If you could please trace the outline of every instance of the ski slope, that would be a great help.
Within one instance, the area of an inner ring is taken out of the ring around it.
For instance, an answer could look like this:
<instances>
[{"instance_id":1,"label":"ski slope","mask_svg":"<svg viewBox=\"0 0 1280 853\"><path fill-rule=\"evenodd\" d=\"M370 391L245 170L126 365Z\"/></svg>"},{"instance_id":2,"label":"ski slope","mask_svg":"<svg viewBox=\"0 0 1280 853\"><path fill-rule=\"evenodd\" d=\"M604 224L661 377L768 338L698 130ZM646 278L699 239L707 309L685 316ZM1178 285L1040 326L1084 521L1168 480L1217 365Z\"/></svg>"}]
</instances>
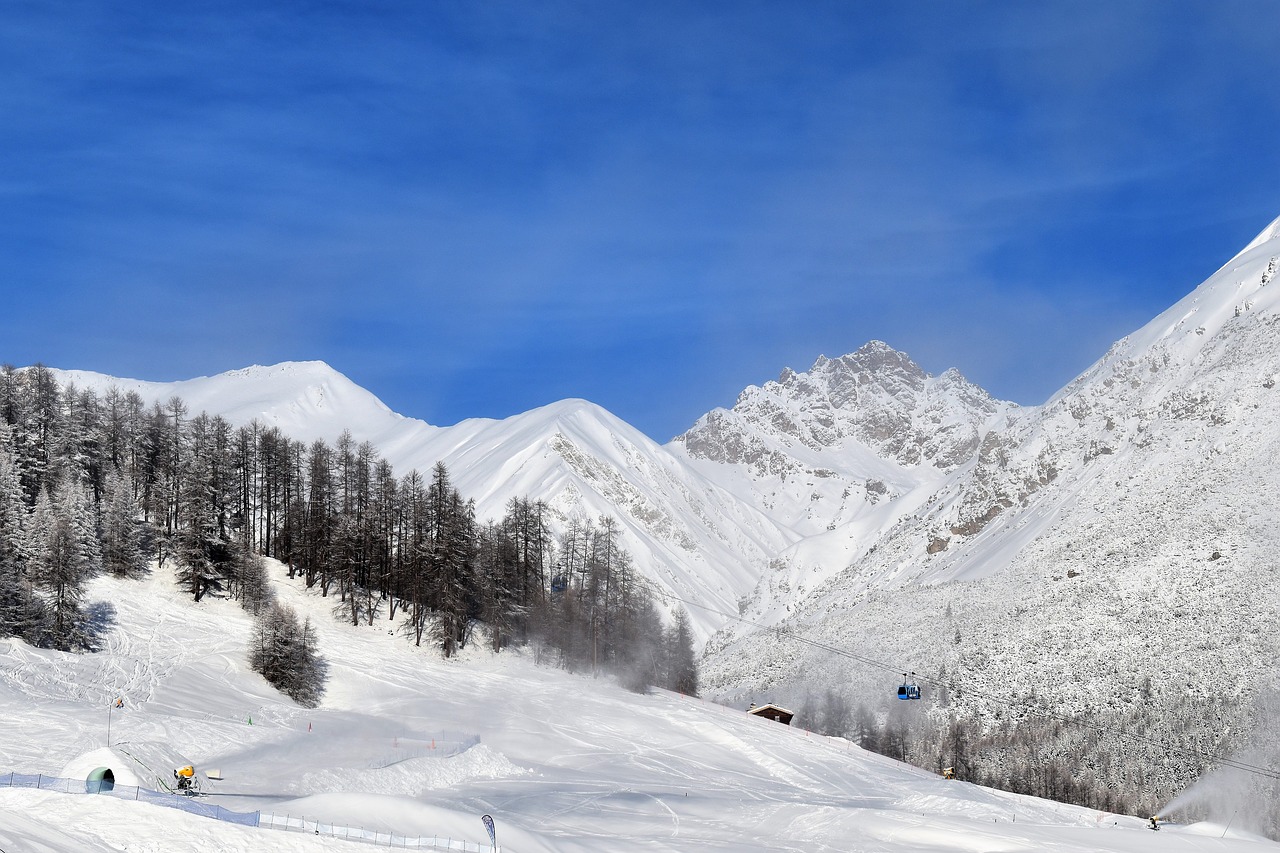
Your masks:
<instances>
[{"instance_id":1,"label":"ski slope","mask_svg":"<svg viewBox=\"0 0 1280 853\"><path fill-rule=\"evenodd\" d=\"M494 815L500 847L507 851L921 851L1263 851L1277 845L1212 826L1171 827L1152 833L1141 820L989 790L905 766L836 740L755 718L739 710L665 692L632 694L607 681L536 665L531 655L491 655L473 645L449 662L408 644L388 621L358 628L332 621L330 601L305 591L272 563L280 598L312 619L330 667L329 689L321 708L307 711L280 696L245 665L252 621L233 603L214 599L195 606L178 593L165 569L142 581L95 580L88 601L112 601L117 617L101 653L70 655L3 641L0 649L0 769L55 775L86 766L85 755L104 748L110 720L112 749L127 754L142 785L156 787L182 762L220 771L220 780L203 780L207 801L238 812L257 810L398 833L431 834L487 845L481 814ZM95 796L0 788L0 849L10 853L359 850L355 842L232 825L149 804Z\"/></svg>"}]
</instances>

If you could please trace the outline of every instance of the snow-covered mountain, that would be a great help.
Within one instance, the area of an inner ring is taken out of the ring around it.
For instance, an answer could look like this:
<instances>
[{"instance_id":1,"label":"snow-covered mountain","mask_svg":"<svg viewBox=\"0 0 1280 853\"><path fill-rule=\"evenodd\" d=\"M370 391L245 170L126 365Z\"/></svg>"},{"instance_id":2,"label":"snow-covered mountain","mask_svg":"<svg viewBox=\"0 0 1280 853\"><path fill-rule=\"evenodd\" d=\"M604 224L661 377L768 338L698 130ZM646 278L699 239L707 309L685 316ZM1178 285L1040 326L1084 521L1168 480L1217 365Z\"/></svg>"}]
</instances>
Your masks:
<instances>
[{"instance_id":1,"label":"snow-covered mountain","mask_svg":"<svg viewBox=\"0 0 1280 853\"><path fill-rule=\"evenodd\" d=\"M1033 642L1021 629L1045 635L1078 622L1081 589L1103 596L1122 590L1160 623L1141 628L1193 643L1191 624L1218 624L1221 591L1265 588L1266 544L1280 485L1270 460L1280 451L1272 427L1280 413L1280 282L1272 284L1280 259L1280 226L1273 225L1194 292L1113 349L1043 406L1022 409L995 400L952 370L934 378L881 342L744 391L732 409L711 411L680 437L663 447L593 404L570 399L503 420L471 420L443 428L399 416L327 366L316 362L255 368L179 383L143 383L69 371L59 375L80 385L116 384L161 402L172 394L240 424L256 417L302 439L334 439L343 428L372 443L400 470L446 462L463 494L476 499L481 517L496 517L513 495L541 495L561 519L610 513L621 521L638 566L675 595L730 614L744 608L754 623L793 619L816 631L838 637L885 595L913 598L907 615L883 607L885 622L928 621L919 629L933 639L954 634L937 615L951 599L963 599L998 627L1004 599L1019 598L1014 610L1040 616L1006 626L1011 647ZM743 650L738 640L755 629L739 625L713 644L707 665L714 684L740 687L772 677L756 662L780 651ZM1255 635L1215 662L1227 668L1271 647ZM726 615L696 608L690 612L703 636L727 624ZM948 658L926 639L907 643L930 662ZM1009 677L1010 660L997 656L989 678ZM1167 632L1165 616L1190 612L1196 617ZM1133 633L1127 622L1109 627L1108 642ZM947 581L977 581L961 594Z\"/></svg>"},{"instance_id":2,"label":"snow-covered mountain","mask_svg":"<svg viewBox=\"0 0 1280 853\"><path fill-rule=\"evenodd\" d=\"M675 439L693 459L743 467L752 481L801 476L845 479L852 473L863 471L868 479L858 484L856 503L873 503L896 496L941 473L949 472L973 456L992 419L1015 407L995 400L952 368L937 378L929 376L908 356L874 340L853 353L833 360L821 355L807 373L785 369L778 380L744 390L731 410L717 409L702 417L689 431ZM848 516L848 497L827 516L823 511L806 512L791 526L810 527L815 518L828 518L828 527ZM761 498L766 507L787 510L797 501ZM830 488L815 498L820 504L829 501Z\"/></svg>"},{"instance_id":3,"label":"snow-covered mountain","mask_svg":"<svg viewBox=\"0 0 1280 853\"><path fill-rule=\"evenodd\" d=\"M668 446L659 445L595 405L571 399L500 421L474 420L443 428L401 417L322 363L288 364L171 384L141 383L72 371L59 376L78 385L118 385L160 402L174 394L240 424L256 417L302 439L335 437L344 429L371 443L400 470L446 462L463 494L476 499L482 517L499 515L510 496L535 495L547 501L560 519L609 513L620 520L638 567L675 595L713 608L690 610L702 637L719 628L704 654L703 680L719 698L769 697L800 701L817 685L835 685L858 696L885 696L884 664L914 669L928 685L966 694L968 712L1014 723L1044 713L1099 721L1100 732L1145 725L1147 743L1104 744L1098 749L1134 748L1138 766L1089 767L1089 772L1159 791L1180 789L1203 756L1241 741L1253 711L1243 700L1275 679L1257 664L1280 657L1280 588L1273 583L1272 542L1280 527L1274 508L1280 504L1280 434L1280 219L1188 296L1124 340L1042 406L1022 409L994 400L953 371L930 378L905 356L878 342L745 391L731 410L715 409ZM757 629L774 623L819 645L785 641L788 634ZM1185 762L1164 748L1171 742L1193 750ZM736 623L722 613L745 612L750 622ZM1161 709L1154 722L1141 714L1144 707Z\"/></svg>"},{"instance_id":4,"label":"snow-covered mountain","mask_svg":"<svg viewBox=\"0 0 1280 853\"><path fill-rule=\"evenodd\" d=\"M1280 410L1280 282L1270 285L1280 266L1280 224L1274 224L1213 276L1140 330L1116 343L1104 357L1040 407L1000 412L1001 427L987 433L974 453L955 466L918 516L890 531L857 569L862 576L893 566L877 583L896 585L982 578L1026 562L1033 552L1074 568L1111 564L1123 553L1140 560L1160 543L1175 542L1187 551L1227 556L1250 541L1249 528L1259 518L1245 507L1264 512L1280 486L1274 463L1280 444L1275 428ZM1236 512L1222 512L1223 504L1239 507ZM1098 512L1085 522L1086 507Z\"/></svg>"},{"instance_id":5,"label":"snow-covered mountain","mask_svg":"<svg viewBox=\"0 0 1280 853\"><path fill-rule=\"evenodd\" d=\"M689 612L702 637L725 621L722 612L733 612L738 599L751 588L770 555L787 546L794 537L728 491L684 465L666 449L600 407L582 400L565 400L502 420L469 420L424 436L420 441L405 446L403 455L392 463L424 470L439 459L447 464L461 493L476 500L480 517L499 517L511 496L539 496L550 506L556 531L575 514L592 519L608 514L618 519L626 533L625 544L638 565L661 589L706 606Z\"/></svg>"},{"instance_id":6,"label":"snow-covered mountain","mask_svg":"<svg viewBox=\"0 0 1280 853\"><path fill-rule=\"evenodd\" d=\"M953 369L933 378L903 353L874 340L853 353L833 360L820 356L807 373L785 369L777 381L745 389L731 410L715 409L668 445L701 473L751 504L799 537L793 545L775 554L745 610L754 620L778 618L799 604L805 595L872 545L882 532L927 501L949 473L972 459L987 434L1017 408L1013 404L996 400Z\"/></svg>"},{"instance_id":7,"label":"snow-covered mountain","mask_svg":"<svg viewBox=\"0 0 1280 853\"><path fill-rule=\"evenodd\" d=\"M778 620L818 641L927 673L935 686L960 688L997 718L1007 703L1023 706L1030 695L1057 714L1144 727L1152 742L1199 744L1189 761L1146 745L1124 744L1152 776L1179 773L1168 764L1193 765L1218 748L1240 743L1254 713L1249 698L1272 687L1276 677L1268 662L1280 655L1280 594L1274 582L1274 549L1280 501L1280 299L1280 221L1178 303L1129 336L1041 407L1006 412L1006 424L986 434L975 456L955 467L929 496L792 608L779 607L767 574L757 592L760 620ZM783 696L815 683L851 684L855 691L886 691L885 675L740 626L712 640L703 673L721 695L739 695L771 687Z\"/></svg>"},{"instance_id":8,"label":"snow-covered mountain","mask_svg":"<svg viewBox=\"0 0 1280 853\"><path fill-rule=\"evenodd\" d=\"M240 426L256 419L300 440L334 442L344 430L371 444L399 471L426 470L443 460L460 492L476 501L479 518L499 518L511 497L540 497L548 504L557 533L573 517L617 517L637 566L664 591L697 604L689 613L700 640L725 624L770 567L780 561L806 575L808 588L839 562L828 557L865 548L874 533L914 507L975 449L993 421L1010 409L952 371L934 378L884 343L874 342L838 360L821 358L807 374L786 370L779 381L746 389L733 409L713 411L669 445L660 445L602 408L583 400L561 401L502 420L471 419L443 428L394 413L379 400L321 361L249 367L214 376L167 383L122 379L78 370L54 371L60 382L104 391L111 386L138 393L148 403L182 397L191 412L207 411Z\"/></svg>"},{"instance_id":9,"label":"snow-covered mountain","mask_svg":"<svg viewBox=\"0 0 1280 853\"><path fill-rule=\"evenodd\" d=\"M470 419L445 428L393 413L381 401L321 361L248 368L180 382L158 383L110 377L84 371L53 371L61 383L104 391L111 386L138 393L148 403L181 396L192 414L202 411L221 415L237 427L255 420L278 427L294 439L334 441L346 429L359 442L370 441L398 472L427 471L443 460L459 492L475 501L480 519L501 518L511 497L541 498L551 510L553 530L557 532L575 515L594 521L604 514L617 518L636 565L664 591L705 606L689 610L692 624L701 640L721 625L753 585L770 557L799 538L617 417L585 400L565 400L502 420Z\"/></svg>"}]
</instances>

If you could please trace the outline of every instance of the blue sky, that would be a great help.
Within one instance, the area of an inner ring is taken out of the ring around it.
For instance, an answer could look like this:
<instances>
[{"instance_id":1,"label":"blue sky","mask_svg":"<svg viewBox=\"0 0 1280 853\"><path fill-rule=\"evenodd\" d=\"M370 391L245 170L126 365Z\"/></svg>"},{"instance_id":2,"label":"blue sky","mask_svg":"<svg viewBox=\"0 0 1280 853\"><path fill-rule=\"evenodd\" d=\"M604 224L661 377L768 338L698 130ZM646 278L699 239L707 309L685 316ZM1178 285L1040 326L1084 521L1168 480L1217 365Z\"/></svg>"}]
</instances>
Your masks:
<instances>
[{"instance_id":1,"label":"blue sky","mask_svg":"<svg viewBox=\"0 0 1280 853\"><path fill-rule=\"evenodd\" d=\"M1280 213L1280 5L1268 2L868 3L438 1L231 3L9 3L0 8L0 359L165 381L286 360L323 359L399 411L443 426L471 416L503 417L569 396L594 400L662 442L744 388L880 338L936 373L953 366L1001 398L1039 404L1109 347L1192 289Z\"/></svg>"}]
</instances>

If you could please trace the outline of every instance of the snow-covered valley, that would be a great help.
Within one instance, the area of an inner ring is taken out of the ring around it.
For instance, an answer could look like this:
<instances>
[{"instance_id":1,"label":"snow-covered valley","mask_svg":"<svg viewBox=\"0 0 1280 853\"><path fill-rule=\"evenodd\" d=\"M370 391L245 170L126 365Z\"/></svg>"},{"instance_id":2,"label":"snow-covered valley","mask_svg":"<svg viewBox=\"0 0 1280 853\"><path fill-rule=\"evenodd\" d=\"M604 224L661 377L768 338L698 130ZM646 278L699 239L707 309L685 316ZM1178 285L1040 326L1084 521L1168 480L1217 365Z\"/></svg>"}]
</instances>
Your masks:
<instances>
[{"instance_id":1,"label":"snow-covered valley","mask_svg":"<svg viewBox=\"0 0 1280 853\"><path fill-rule=\"evenodd\" d=\"M672 606L687 606L703 648L703 682L708 695L736 706L767 697L811 713L826 692L863 706L891 725L893 669L915 671L927 689L928 713L919 726L974 725L987 742L982 772L1013 785L1010 767L1053 766L1086 781L1091 791L1156 808L1243 747L1262 751L1252 766L1275 774L1271 662L1280 654L1280 596L1270 576L1280 485L1274 424L1280 420L1280 291L1272 282L1280 262L1280 230L1274 225L1176 305L1124 340L1042 406L1019 408L993 399L952 370L934 378L881 342L744 390L732 410L714 409L674 441L662 446L592 403L568 399L502 421L472 420L444 428L401 417L323 363L288 363L177 383L147 383L76 371L57 371L59 382L79 388L130 390L159 405L174 395L236 424L275 425L297 440L333 440L345 430L374 445L400 471L445 463L481 518L495 518L513 496L546 500L556 533L573 517L615 516L637 568ZM507 673L510 657L467 663L478 671ZM1010 762L1006 752L1029 739L1042 745ZM93 681L78 675L51 675L42 683Z\"/></svg>"},{"instance_id":2,"label":"snow-covered valley","mask_svg":"<svg viewBox=\"0 0 1280 853\"><path fill-rule=\"evenodd\" d=\"M411 835L439 836L489 849L481 814L495 817L499 847L508 851L668 850L855 851L1239 851L1275 849L1275 845L1217 825L1169 825L1152 834L1143 820L978 788L864 752L846 740L819 736L747 715L740 709L660 691L641 696L600 680L537 666L527 657L471 651L447 662L388 633L387 625L356 628L331 621L328 601L288 580L279 566L273 569L278 596L312 619L330 667L330 688L321 708L306 711L276 693L244 664L251 621L234 602L218 599L196 605L177 592L164 569L140 581L97 580L88 597L116 602L115 621L100 652L79 655L37 650L6 640L0 658L0 768L52 775L104 759L108 722L120 773L135 772L144 787L159 788L173 767L192 761L201 774L217 769L218 781L201 777L205 803ZM147 803L93 796L0 787L0 849L33 853L357 850L356 842L224 823Z\"/></svg>"}]
</instances>

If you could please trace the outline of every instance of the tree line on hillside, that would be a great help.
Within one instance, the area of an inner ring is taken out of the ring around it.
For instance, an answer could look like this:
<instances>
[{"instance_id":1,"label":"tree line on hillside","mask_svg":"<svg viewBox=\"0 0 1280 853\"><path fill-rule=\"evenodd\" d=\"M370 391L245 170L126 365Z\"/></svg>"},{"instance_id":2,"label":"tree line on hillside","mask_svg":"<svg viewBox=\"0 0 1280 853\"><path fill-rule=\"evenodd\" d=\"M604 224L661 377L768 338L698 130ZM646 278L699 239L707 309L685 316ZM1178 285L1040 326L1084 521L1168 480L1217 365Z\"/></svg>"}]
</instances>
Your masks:
<instances>
[{"instance_id":1,"label":"tree line on hillside","mask_svg":"<svg viewBox=\"0 0 1280 853\"><path fill-rule=\"evenodd\" d=\"M654 684L696 694L697 678L688 619L682 611L666 628L650 591L635 570L615 519L569 519L558 542L552 535L548 507L537 498L511 498L501 519L480 521L441 462L426 477L414 470L398 476L371 446L344 433L334 445L300 442L257 422L234 428L220 416L191 412L179 397L148 405L134 391L60 387L52 372L40 366L18 370L0 367L0 632L38 645L65 649L92 648L95 641L84 607L84 584L99 571L136 578L152 564L172 565L178 584L197 602L210 593L234 598L260 619L253 665L265 674L307 670L306 682L322 675L312 630L271 598L261 555L278 559L309 588L333 599L335 617L357 625L400 616L403 634L416 645L432 644L449 657L467 644L480 624L495 652L512 645L532 645L541 657L566 668L615 671L636 688Z\"/></svg>"}]
</instances>

